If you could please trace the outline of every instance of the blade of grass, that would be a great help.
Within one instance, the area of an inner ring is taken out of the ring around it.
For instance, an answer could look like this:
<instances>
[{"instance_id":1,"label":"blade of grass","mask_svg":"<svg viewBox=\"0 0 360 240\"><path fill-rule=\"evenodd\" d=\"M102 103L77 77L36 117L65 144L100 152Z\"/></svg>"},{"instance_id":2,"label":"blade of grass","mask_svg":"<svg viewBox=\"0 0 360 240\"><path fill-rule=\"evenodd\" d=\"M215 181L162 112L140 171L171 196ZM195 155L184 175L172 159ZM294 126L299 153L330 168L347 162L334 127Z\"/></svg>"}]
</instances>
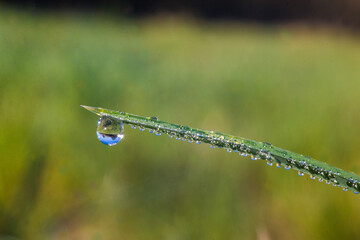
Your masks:
<instances>
[{"instance_id":1,"label":"blade of grass","mask_svg":"<svg viewBox=\"0 0 360 240\"><path fill-rule=\"evenodd\" d=\"M250 155L253 160L261 159L266 160L269 165L276 164L277 167L284 166L285 169L293 169L298 171L299 175L309 174L313 178L317 177L320 181L324 181L328 184L341 187L346 191L351 190L355 193L360 192L360 177L353 173L348 172L328 164L300 154L276 147L269 143L252 140L217 132L203 130L177 124L161 121L154 117L144 117L122 112L95 107L81 106L101 117L105 116L113 118L135 127L142 129L148 129L154 132L158 135L162 133L167 134L176 138L191 142L210 144L213 147L225 148L229 151L239 152L242 156Z\"/></svg>"}]
</instances>

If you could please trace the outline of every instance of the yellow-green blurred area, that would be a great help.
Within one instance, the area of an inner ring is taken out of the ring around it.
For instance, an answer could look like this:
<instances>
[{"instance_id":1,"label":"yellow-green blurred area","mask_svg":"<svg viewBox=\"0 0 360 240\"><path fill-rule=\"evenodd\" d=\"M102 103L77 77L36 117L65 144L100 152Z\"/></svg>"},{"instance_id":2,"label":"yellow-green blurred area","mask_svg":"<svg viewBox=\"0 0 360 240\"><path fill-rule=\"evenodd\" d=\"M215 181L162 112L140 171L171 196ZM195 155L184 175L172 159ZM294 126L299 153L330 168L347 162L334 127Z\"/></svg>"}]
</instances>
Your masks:
<instances>
[{"instance_id":1,"label":"yellow-green blurred area","mask_svg":"<svg viewBox=\"0 0 360 240\"><path fill-rule=\"evenodd\" d=\"M349 171L360 174L360 91L360 37L334 29L301 25L263 26L226 22L208 23L187 18L163 16L139 20L112 19L101 15L95 16L58 13L38 14L11 11L3 9L0 13L0 225L1 239L88 239L93 240L122 239L126 240L249 239L267 240L278 239L360 239L360 196L311 179L307 176L299 177L296 172L267 166L264 161L254 161L220 149L212 149L206 145L191 144L125 127L125 137L117 146L109 147L99 142L95 135L98 117L82 108L80 104L108 108L146 116L156 116L162 120L268 142L280 147L310 156Z\"/></svg>"}]
</instances>

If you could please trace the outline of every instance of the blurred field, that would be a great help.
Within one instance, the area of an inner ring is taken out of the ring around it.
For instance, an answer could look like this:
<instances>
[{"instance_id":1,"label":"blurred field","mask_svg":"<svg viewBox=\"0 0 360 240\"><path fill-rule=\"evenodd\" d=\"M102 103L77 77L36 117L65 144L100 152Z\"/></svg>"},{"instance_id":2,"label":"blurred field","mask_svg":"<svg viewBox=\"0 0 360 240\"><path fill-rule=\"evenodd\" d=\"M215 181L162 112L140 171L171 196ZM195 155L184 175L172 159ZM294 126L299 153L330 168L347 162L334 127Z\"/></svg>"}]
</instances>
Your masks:
<instances>
[{"instance_id":1,"label":"blurred field","mask_svg":"<svg viewBox=\"0 0 360 240\"><path fill-rule=\"evenodd\" d=\"M126 128L124 141L113 147L107 147L98 141L95 134L97 117L81 108L80 104L109 108L147 116L156 116L163 120L269 142L277 146L308 155L347 170L360 174L359 136L360 130L360 42L358 37L348 35L339 31L300 26L266 27L226 23L213 24L173 18L159 18L137 21L66 14L40 15L11 12L4 9L0 11L0 229L1 239L127 239L167 239L171 240L196 239L295 239L360 239L360 196L297 175L295 171L272 168L260 161L255 162L245 158L203 145L199 146Z\"/></svg>"}]
</instances>

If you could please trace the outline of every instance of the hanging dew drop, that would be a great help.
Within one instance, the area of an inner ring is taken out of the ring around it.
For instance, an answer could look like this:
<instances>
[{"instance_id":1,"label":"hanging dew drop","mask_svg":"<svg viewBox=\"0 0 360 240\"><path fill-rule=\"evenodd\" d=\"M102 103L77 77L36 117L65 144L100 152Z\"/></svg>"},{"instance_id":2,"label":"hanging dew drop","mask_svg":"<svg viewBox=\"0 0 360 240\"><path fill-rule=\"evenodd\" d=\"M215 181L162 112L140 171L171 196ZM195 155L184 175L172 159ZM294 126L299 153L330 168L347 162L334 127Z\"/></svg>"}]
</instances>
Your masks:
<instances>
[{"instance_id":1,"label":"hanging dew drop","mask_svg":"<svg viewBox=\"0 0 360 240\"><path fill-rule=\"evenodd\" d=\"M106 145L111 146L112 146L118 143L124 136L124 130L123 123L115 119L108 117L104 116L99 119L97 126L97 136L100 141Z\"/></svg>"}]
</instances>

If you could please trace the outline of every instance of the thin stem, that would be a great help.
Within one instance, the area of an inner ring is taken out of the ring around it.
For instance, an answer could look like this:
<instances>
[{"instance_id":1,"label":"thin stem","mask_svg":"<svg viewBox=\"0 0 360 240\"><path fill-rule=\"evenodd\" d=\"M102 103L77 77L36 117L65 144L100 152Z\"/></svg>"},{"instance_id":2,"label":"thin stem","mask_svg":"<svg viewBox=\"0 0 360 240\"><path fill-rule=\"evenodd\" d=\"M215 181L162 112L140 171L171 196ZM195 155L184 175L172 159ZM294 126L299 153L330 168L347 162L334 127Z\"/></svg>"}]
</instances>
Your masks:
<instances>
[{"instance_id":1,"label":"thin stem","mask_svg":"<svg viewBox=\"0 0 360 240\"><path fill-rule=\"evenodd\" d=\"M210 144L213 147L225 148L228 151L240 152L238 153L243 156L250 155L253 160L261 159L266 161L270 165L276 164L277 168L282 166L286 169L293 169L298 171L299 175L309 174L312 179L316 177L321 181L341 187L346 191L349 189L356 193L360 192L360 177L353 173L351 173L306 156L276 147L269 143L256 141L222 133L198 129L187 126L161 121L154 117L147 117L139 116L127 113L95 107L83 106L86 109L102 117L105 116L113 118L123 122L125 124L130 124L133 128L138 127L141 129L148 129L158 135L163 133L176 138L191 142Z\"/></svg>"}]
</instances>

